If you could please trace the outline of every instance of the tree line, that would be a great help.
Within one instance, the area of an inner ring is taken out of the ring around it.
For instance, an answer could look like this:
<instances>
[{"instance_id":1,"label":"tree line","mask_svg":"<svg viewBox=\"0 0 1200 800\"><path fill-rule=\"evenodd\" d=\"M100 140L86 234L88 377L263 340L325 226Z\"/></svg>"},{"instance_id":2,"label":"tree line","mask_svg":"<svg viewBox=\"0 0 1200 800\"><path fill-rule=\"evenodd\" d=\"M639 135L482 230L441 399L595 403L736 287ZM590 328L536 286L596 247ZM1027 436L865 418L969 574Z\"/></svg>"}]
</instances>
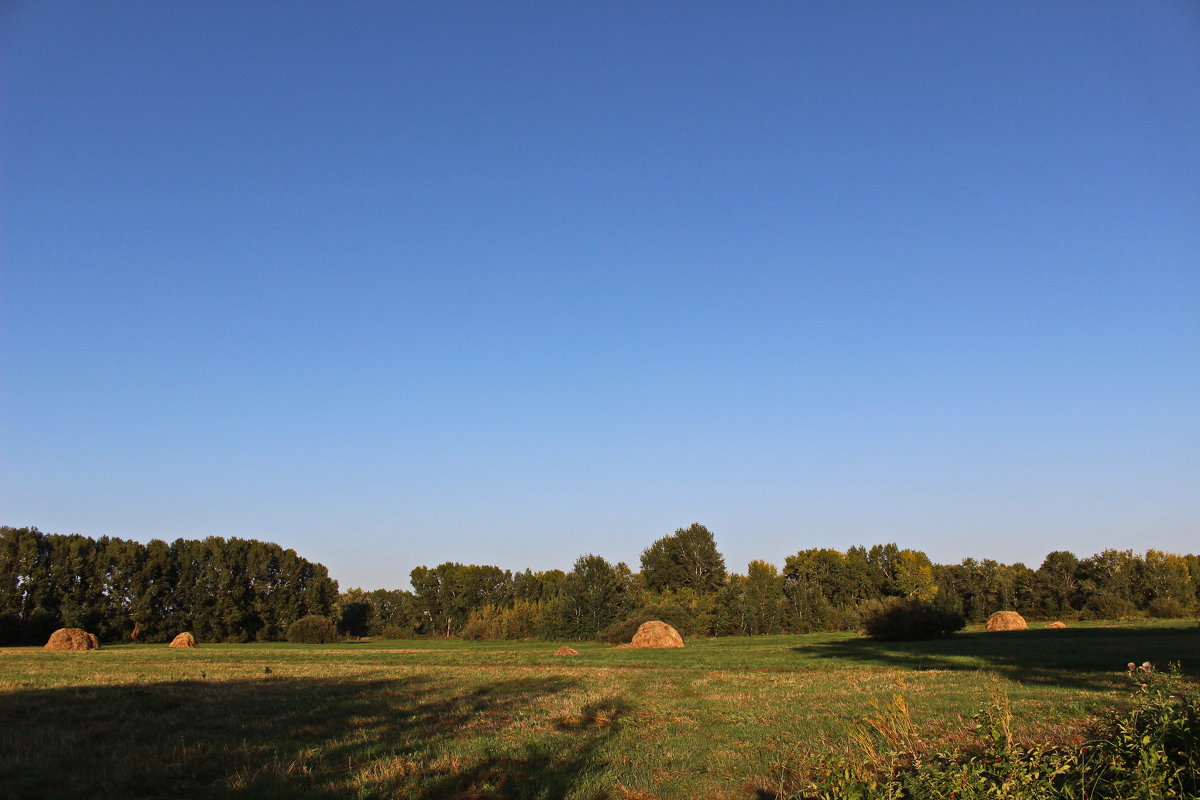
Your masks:
<instances>
[{"instance_id":1,"label":"tree line","mask_svg":"<svg viewBox=\"0 0 1200 800\"><path fill-rule=\"evenodd\" d=\"M333 615L338 614L338 586L323 567L275 544L235 538L210 537L202 540L151 541L145 544L117 538L46 534L34 528L0 527L0 644L42 644L57 627L81 627L105 641L129 640L136 634L138 641L163 642L186 630L192 632L202 641L236 642L282 639L289 625L306 614Z\"/></svg>"},{"instance_id":2,"label":"tree line","mask_svg":"<svg viewBox=\"0 0 1200 800\"><path fill-rule=\"evenodd\" d=\"M497 566L448 563L412 569L410 590L339 590L324 568L274 544L233 538L141 542L40 533L36 528L0 528L0 643L41 643L57 626L83 627L107 641L128 640L136 630L141 641L164 641L186 629L205 641L279 640L294 621L311 614L329 617L349 636L584 639L627 640L640 622L660 618L689 636L752 635L859 629L865 615L890 598L918 598L981 623L996 610L1015 610L1029 618L1117 618L1138 614L1170 618L1194 612L1200 595L1200 560L1194 555L1108 550L1082 559L1066 551L1051 552L1038 568L968 558L955 565L934 565L923 552L890 544L836 549L806 549L785 558L782 568L762 560L751 561L744 574L730 574L709 530L697 523L660 538L642 552L638 571L593 554L580 556L569 571L508 571Z\"/></svg>"},{"instance_id":3,"label":"tree line","mask_svg":"<svg viewBox=\"0 0 1200 800\"><path fill-rule=\"evenodd\" d=\"M522 638L627 640L640 622L657 618L672 624L685 636L752 635L859 629L864 616L890 598L918 598L979 623L998 610L1015 610L1029 618L1114 619L1134 615L1177 617L1195 612L1200 591L1200 560L1194 555L1108 550L1082 559L1066 551L1051 552L1038 568L968 558L955 565L934 565L925 553L891 544L836 549L806 549L787 557L782 568L762 560L751 561L745 574L730 574L709 530L698 523L657 540L642 553L639 571L592 554L579 557L570 571L512 572L497 567L452 563L417 567L411 574L412 591L351 589L341 595L341 628L350 635L398 637L428 635L476 638Z\"/></svg>"}]
</instances>

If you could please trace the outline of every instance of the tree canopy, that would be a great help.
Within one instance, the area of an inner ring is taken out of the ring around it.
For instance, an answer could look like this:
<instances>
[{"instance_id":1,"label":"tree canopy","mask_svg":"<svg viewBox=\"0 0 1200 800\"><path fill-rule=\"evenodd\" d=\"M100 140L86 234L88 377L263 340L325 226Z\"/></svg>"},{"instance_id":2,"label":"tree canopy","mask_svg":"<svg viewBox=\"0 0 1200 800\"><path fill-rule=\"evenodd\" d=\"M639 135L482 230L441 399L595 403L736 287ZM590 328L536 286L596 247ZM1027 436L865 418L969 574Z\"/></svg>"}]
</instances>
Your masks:
<instances>
[{"instance_id":1,"label":"tree canopy","mask_svg":"<svg viewBox=\"0 0 1200 800\"><path fill-rule=\"evenodd\" d=\"M713 535L706 527L694 522L690 527L677 529L674 533L656 541L641 554L641 572L647 588L651 590L676 589L690 589L700 592L717 592L725 582L726 572L724 557L717 551Z\"/></svg>"},{"instance_id":2,"label":"tree canopy","mask_svg":"<svg viewBox=\"0 0 1200 800\"><path fill-rule=\"evenodd\" d=\"M76 534L45 534L34 528L0 527L0 643L41 643L57 627L82 627L106 641L127 639L136 627L141 641L167 641L183 630L191 631L202 641L280 640L292 622L308 614L328 615L335 610L339 589L323 565L313 563L276 544L235 538L210 537L202 540L151 541L145 544L105 536L96 540Z\"/></svg>"}]
</instances>

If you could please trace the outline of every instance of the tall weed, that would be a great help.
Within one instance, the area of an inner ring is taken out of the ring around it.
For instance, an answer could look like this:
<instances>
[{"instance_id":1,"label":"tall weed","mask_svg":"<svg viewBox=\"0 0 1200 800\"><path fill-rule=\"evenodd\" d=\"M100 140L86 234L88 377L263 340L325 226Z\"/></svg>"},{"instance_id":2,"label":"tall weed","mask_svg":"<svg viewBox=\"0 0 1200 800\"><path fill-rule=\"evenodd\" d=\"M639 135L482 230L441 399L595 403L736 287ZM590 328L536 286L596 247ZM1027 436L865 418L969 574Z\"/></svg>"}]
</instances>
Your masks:
<instances>
[{"instance_id":1,"label":"tall weed","mask_svg":"<svg viewBox=\"0 0 1200 800\"><path fill-rule=\"evenodd\" d=\"M1160 673L1147 662L1140 666L1130 663L1128 673L1134 695L1132 710L1114 712L1098 720L1086 744L1076 747L1024 744L1013 739L1013 718L1005 692L996 683L986 704L976 713L972 744L954 751L928 754L904 697L895 696L891 707L866 718L850 736L854 755L826 764L811 773L807 790L795 797L825 800L1152 800L1200 798L1200 698L1185 689L1177 664Z\"/></svg>"}]
</instances>

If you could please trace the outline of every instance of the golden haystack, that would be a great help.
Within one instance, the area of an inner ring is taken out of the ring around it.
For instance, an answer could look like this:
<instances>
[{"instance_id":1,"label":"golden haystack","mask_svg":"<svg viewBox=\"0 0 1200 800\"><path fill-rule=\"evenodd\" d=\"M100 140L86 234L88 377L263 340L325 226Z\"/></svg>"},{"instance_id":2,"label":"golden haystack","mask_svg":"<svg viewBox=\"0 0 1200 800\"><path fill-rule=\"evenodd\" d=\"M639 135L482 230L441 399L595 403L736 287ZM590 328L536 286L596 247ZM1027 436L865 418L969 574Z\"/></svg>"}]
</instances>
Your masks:
<instances>
[{"instance_id":1,"label":"golden haystack","mask_svg":"<svg viewBox=\"0 0 1200 800\"><path fill-rule=\"evenodd\" d=\"M641 624L630 643L619 646L623 648L645 649L676 648L684 647L684 643L678 632L669 624L659 621L651 621Z\"/></svg>"},{"instance_id":2,"label":"golden haystack","mask_svg":"<svg viewBox=\"0 0 1200 800\"><path fill-rule=\"evenodd\" d=\"M1019 613L1012 611L997 611L987 620L986 629L989 631L1005 631L1012 630L1027 629L1027 624L1025 620Z\"/></svg>"},{"instance_id":3,"label":"golden haystack","mask_svg":"<svg viewBox=\"0 0 1200 800\"><path fill-rule=\"evenodd\" d=\"M61 628L52 633L43 649L50 650L85 650L100 649L100 644L96 636L78 628Z\"/></svg>"},{"instance_id":4,"label":"golden haystack","mask_svg":"<svg viewBox=\"0 0 1200 800\"><path fill-rule=\"evenodd\" d=\"M564 646L558 649L554 654L555 656L562 657L567 657L580 656L580 653L572 648Z\"/></svg>"},{"instance_id":5,"label":"golden haystack","mask_svg":"<svg viewBox=\"0 0 1200 800\"><path fill-rule=\"evenodd\" d=\"M182 632L175 637L169 645L172 648L197 648L198 644L194 636L189 632Z\"/></svg>"},{"instance_id":6,"label":"golden haystack","mask_svg":"<svg viewBox=\"0 0 1200 800\"><path fill-rule=\"evenodd\" d=\"M1064 629L1068 627L1066 624L1060 621L1056 621L1044 626L1048 629Z\"/></svg>"}]
</instances>

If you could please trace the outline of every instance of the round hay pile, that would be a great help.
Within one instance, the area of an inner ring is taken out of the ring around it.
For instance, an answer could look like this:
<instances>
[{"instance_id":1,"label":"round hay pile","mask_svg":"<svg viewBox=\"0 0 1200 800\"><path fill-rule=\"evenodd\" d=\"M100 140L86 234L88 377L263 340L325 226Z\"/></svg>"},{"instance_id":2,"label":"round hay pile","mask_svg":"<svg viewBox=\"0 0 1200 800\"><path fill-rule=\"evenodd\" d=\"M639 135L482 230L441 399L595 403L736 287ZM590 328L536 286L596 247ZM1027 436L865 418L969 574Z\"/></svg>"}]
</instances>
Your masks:
<instances>
[{"instance_id":1,"label":"round hay pile","mask_svg":"<svg viewBox=\"0 0 1200 800\"><path fill-rule=\"evenodd\" d=\"M646 649L675 648L684 648L684 643L677 630L668 624L660 621L647 621L640 626L629 644L619 646L623 648Z\"/></svg>"},{"instance_id":2,"label":"round hay pile","mask_svg":"<svg viewBox=\"0 0 1200 800\"><path fill-rule=\"evenodd\" d=\"M558 649L554 654L555 656L562 657L571 657L580 656L580 653L572 648L565 646Z\"/></svg>"},{"instance_id":3,"label":"round hay pile","mask_svg":"<svg viewBox=\"0 0 1200 800\"><path fill-rule=\"evenodd\" d=\"M100 649L100 644L96 636L78 628L62 628L53 632L44 647L45 650L85 650Z\"/></svg>"},{"instance_id":4,"label":"round hay pile","mask_svg":"<svg viewBox=\"0 0 1200 800\"><path fill-rule=\"evenodd\" d=\"M1056 621L1044 626L1048 629L1064 629L1068 627L1066 624L1060 621Z\"/></svg>"},{"instance_id":5,"label":"round hay pile","mask_svg":"<svg viewBox=\"0 0 1200 800\"><path fill-rule=\"evenodd\" d=\"M170 648L185 648L190 649L198 647L198 643L192 633L188 632L182 632L175 637L169 645Z\"/></svg>"},{"instance_id":6,"label":"round hay pile","mask_svg":"<svg viewBox=\"0 0 1200 800\"><path fill-rule=\"evenodd\" d=\"M999 611L990 616L986 624L987 631L1002 631L1026 629L1028 628L1026 621L1021 615L1013 611Z\"/></svg>"}]
</instances>

